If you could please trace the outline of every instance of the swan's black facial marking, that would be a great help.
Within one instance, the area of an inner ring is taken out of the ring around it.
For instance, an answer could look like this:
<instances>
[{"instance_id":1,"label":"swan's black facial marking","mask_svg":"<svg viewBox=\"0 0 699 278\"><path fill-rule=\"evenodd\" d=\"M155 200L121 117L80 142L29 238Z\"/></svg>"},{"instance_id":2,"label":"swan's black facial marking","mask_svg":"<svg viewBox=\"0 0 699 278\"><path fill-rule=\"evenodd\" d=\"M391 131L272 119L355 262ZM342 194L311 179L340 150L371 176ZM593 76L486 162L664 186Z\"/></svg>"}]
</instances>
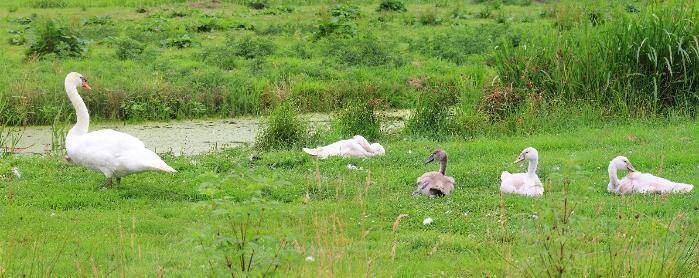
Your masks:
<instances>
[{"instance_id":1,"label":"swan's black facial marking","mask_svg":"<svg viewBox=\"0 0 699 278\"><path fill-rule=\"evenodd\" d=\"M82 76L80 76L80 79L82 83L82 87L86 89L91 90L91 88L87 79L88 78L86 78Z\"/></svg>"}]
</instances>

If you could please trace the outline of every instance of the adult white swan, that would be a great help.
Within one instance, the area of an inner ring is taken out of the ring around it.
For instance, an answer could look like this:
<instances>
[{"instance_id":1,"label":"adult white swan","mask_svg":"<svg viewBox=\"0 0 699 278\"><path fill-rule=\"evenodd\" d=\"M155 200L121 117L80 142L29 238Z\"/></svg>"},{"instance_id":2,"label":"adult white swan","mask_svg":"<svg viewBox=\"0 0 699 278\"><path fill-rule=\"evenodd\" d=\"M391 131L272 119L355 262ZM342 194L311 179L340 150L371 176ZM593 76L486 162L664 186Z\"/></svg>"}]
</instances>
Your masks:
<instances>
[{"instance_id":1,"label":"adult white swan","mask_svg":"<svg viewBox=\"0 0 699 278\"><path fill-rule=\"evenodd\" d=\"M522 152L514 163L518 163L527 160L529 161L528 170L526 173L520 173L512 174L506 171L501 172L501 184L500 191L504 193L511 193L529 196L542 196L544 192L544 188L536 172L538 161L538 151L532 147L528 147L522 151Z\"/></svg>"},{"instance_id":2,"label":"adult white swan","mask_svg":"<svg viewBox=\"0 0 699 278\"><path fill-rule=\"evenodd\" d=\"M70 72L65 79L65 89L70 100L76 111L77 121L74 127L68 132L65 145L69 161L103 173L106 177L105 186L111 188L114 176L118 185L122 177L130 174L147 171L177 172L168 165L156 154L146 148L142 141L130 135L109 129L88 132L89 124L89 115L86 105L78 93L77 87L81 86L86 89L91 89L86 78L75 72Z\"/></svg>"},{"instance_id":3,"label":"adult white swan","mask_svg":"<svg viewBox=\"0 0 699 278\"><path fill-rule=\"evenodd\" d=\"M673 182L663 178L657 177L647 173L638 172L626 157L622 156L618 156L609 162L608 171L610 182L608 185L608 191L611 193L619 193L623 194L630 193L668 193L689 192L693 189L693 185ZM630 172L620 181L617 176L617 171L620 169L627 170Z\"/></svg>"},{"instance_id":4,"label":"adult white swan","mask_svg":"<svg viewBox=\"0 0 699 278\"><path fill-rule=\"evenodd\" d=\"M359 158L366 158L374 156L385 155L385 149L378 143L370 144L362 135L355 135L353 138L336 142L329 145L312 149L308 148L303 148L303 151L313 156L317 156L321 159L325 159L330 156L354 157Z\"/></svg>"}]
</instances>

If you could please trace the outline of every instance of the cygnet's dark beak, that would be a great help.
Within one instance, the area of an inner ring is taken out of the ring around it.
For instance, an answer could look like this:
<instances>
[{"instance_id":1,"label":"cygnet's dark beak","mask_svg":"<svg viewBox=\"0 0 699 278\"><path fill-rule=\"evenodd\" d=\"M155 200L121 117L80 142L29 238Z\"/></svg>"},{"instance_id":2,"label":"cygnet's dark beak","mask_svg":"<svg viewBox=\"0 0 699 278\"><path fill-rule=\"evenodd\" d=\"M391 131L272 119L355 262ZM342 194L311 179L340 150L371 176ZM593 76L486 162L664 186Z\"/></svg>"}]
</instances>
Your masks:
<instances>
[{"instance_id":1,"label":"cygnet's dark beak","mask_svg":"<svg viewBox=\"0 0 699 278\"><path fill-rule=\"evenodd\" d=\"M423 163L427 164L430 163L434 161L434 154L430 156L427 158L427 160Z\"/></svg>"}]
</instances>

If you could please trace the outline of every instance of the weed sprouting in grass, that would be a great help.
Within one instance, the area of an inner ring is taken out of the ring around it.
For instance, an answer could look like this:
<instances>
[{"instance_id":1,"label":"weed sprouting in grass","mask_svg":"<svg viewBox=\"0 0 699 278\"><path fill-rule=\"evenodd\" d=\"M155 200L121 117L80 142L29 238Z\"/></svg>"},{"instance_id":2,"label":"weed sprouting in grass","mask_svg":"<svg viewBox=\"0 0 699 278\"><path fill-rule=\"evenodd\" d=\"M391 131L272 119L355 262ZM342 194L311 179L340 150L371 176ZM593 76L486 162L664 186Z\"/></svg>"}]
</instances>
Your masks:
<instances>
[{"instance_id":1,"label":"weed sprouting in grass","mask_svg":"<svg viewBox=\"0 0 699 278\"><path fill-rule=\"evenodd\" d=\"M272 110L266 121L266 123L260 134L256 140L256 144L259 148L267 150L274 149L284 149L299 148L308 142L309 138L308 129L305 123L300 119L297 111L290 103L282 103Z\"/></svg>"},{"instance_id":2,"label":"weed sprouting in grass","mask_svg":"<svg viewBox=\"0 0 699 278\"><path fill-rule=\"evenodd\" d=\"M196 207L204 209L213 217L221 220L195 231L194 240L203 253L208 255L207 261L210 274L215 276L225 273L235 277L241 274L268 275L275 273L282 264L281 260L287 247L286 239L276 240L272 236L262 233L263 225L266 218L265 212L273 207L267 201L255 197L238 200L247 205L243 207L234 199L240 199L240 196L230 196L225 187L231 180L218 177L210 177L211 179L202 183L199 187L199 193L210 199L200 202ZM243 176L239 177L232 177L235 182L247 188L244 189L258 191L264 187L275 186L267 183L275 181Z\"/></svg>"}]
</instances>

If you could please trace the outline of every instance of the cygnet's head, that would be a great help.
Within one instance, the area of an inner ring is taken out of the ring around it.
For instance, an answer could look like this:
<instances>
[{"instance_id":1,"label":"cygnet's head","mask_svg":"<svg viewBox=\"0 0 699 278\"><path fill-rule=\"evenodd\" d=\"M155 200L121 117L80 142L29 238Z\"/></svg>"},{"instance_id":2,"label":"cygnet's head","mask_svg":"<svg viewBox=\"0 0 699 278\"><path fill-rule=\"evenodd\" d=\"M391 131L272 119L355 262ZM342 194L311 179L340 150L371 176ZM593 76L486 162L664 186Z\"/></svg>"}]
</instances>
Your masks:
<instances>
[{"instance_id":1,"label":"cygnet's head","mask_svg":"<svg viewBox=\"0 0 699 278\"><path fill-rule=\"evenodd\" d=\"M87 80L82 74L76 72L72 72L67 75L65 80L65 84L69 86L77 87L79 86L89 90L91 90L91 88Z\"/></svg>"},{"instance_id":2,"label":"cygnet's head","mask_svg":"<svg viewBox=\"0 0 699 278\"><path fill-rule=\"evenodd\" d=\"M425 164L431 163L432 162L436 160L439 161L443 161L447 159L447 154L444 150L440 149L437 149L429 156L425 162Z\"/></svg>"},{"instance_id":3,"label":"cygnet's head","mask_svg":"<svg viewBox=\"0 0 699 278\"><path fill-rule=\"evenodd\" d=\"M374 155L383 155L385 154L385 150L383 146L378 143L374 143L370 145L373 151Z\"/></svg>"},{"instance_id":4,"label":"cygnet's head","mask_svg":"<svg viewBox=\"0 0 699 278\"><path fill-rule=\"evenodd\" d=\"M523 161L526 160L530 160L530 161L534 160L538 160L538 151L532 147L525 148L522 152L514 162L514 163L518 163Z\"/></svg>"},{"instance_id":5,"label":"cygnet's head","mask_svg":"<svg viewBox=\"0 0 699 278\"><path fill-rule=\"evenodd\" d=\"M610 166L618 170L627 170L631 172L635 172L636 170L634 167L626 157L622 156L617 156L610 162Z\"/></svg>"}]
</instances>

